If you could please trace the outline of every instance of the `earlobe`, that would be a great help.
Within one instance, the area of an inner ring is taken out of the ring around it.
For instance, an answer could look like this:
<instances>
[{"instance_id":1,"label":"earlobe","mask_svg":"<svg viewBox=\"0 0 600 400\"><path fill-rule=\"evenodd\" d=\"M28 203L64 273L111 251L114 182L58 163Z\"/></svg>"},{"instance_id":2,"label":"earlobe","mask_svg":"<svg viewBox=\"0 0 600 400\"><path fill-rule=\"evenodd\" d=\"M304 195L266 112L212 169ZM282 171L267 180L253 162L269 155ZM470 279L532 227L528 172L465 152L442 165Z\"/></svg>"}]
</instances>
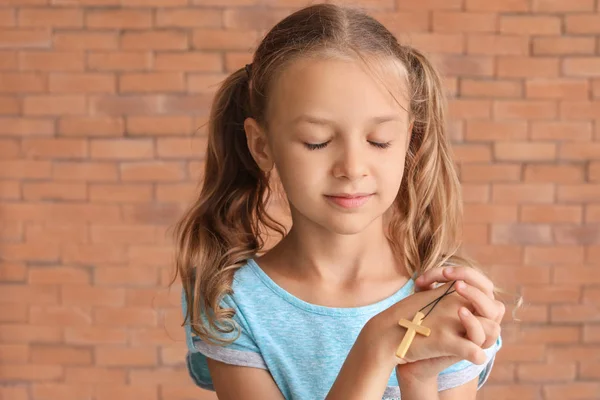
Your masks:
<instances>
[{"instance_id":1,"label":"earlobe","mask_svg":"<svg viewBox=\"0 0 600 400\"><path fill-rule=\"evenodd\" d=\"M269 172L273 169L274 163L271 154L267 137L264 131L255 119L251 118L246 118L244 122L244 128L246 135L248 148L252 156L259 167L259 168L265 172Z\"/></svg>"}]
</instances>

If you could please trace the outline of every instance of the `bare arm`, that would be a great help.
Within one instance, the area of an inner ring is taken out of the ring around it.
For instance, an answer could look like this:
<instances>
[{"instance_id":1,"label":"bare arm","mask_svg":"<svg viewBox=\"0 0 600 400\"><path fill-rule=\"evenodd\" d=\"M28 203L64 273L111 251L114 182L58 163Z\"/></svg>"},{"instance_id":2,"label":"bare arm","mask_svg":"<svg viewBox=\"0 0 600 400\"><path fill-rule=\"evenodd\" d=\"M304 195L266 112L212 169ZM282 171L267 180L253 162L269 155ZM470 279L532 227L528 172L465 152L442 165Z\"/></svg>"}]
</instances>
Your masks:
<instances>
[{"instance_id":1,"label":"bare arm","mask_svg":"<svg viewBox=\"0 0 600 400\"><path fill-rule=\"evenodd\" d=\"M269 372L263 369L231 365L207 358L207 362L208 366L215 390L218 396L219 400L237 400L241 398L249 400L284 400L284 397Z\"/></svg>"}]
</instances>

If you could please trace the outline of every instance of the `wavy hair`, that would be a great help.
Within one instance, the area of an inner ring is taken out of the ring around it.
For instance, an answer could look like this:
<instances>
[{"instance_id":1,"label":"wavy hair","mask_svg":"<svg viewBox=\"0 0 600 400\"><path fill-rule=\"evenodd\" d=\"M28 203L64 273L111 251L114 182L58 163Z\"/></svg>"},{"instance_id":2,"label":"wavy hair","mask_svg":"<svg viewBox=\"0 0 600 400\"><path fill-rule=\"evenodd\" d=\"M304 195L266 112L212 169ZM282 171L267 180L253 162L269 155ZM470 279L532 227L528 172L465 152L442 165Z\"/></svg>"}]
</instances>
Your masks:
<instances>
[{"instance_id":1,"label":"wavy hair","mask_svg":"<svg viewBox=\"0 0 600 400\"><path fill-rule=\"evenodd\" d=\"M185 320L202 340L224 345L236 339L224 340L217 333L231 333L236 327L233 321L234 309L220 307L223 297L232 292L231 285L234 272L266 245L262 234L269 228L284 237L287 229L268 214L267 206L274 193L270 174L261 171L248 150L243 123L250 115L265 127L268 95L279 73L288 65L301 57L348 56L363 60L392 57L404 66L409 92L409 112L413 125L401 187L387 217L386 235L398 259L402 260L411 276L445 264L466 265L477 268L473 261L458 255L462 223L462 196L446 130L444 89L439 75L428 59L418 50L399 43L394 35L379 22L358 9L330 4L318 4L301 9L282 20L268 32L256 50L250 68L241 68L227 77L216 93L208 125L208 142L203 183L199 197L176 225L176 268L174 280L180 275L187 302L187 313ZM200 323L201 314L206 316L209 325Z\"/></svg>"}]
</instances>

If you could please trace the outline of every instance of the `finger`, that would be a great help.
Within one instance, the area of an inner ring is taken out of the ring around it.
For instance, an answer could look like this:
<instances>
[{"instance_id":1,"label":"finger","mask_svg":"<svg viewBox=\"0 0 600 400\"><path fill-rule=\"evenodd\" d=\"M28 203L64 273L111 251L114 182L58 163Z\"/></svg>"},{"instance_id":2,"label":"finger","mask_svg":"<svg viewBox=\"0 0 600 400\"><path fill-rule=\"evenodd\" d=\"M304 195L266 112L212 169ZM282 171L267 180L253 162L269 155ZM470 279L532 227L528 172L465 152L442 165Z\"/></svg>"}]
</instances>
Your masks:
<instances>
[{"instance_id":1,"label":"finger","mask_svg":"<svg viewBox=\"0 0 600 400\"><path fill-rule=\"evenodd\" d=\"M484 364L487 360L487 356L481 347L477 345L469 340L465 338L458 338L454 344L453 354L458 356L475 364L480 365Z\"/></svg>"},{"instance_id":2,"label":"finger","mask_svg":"<svg viewBox=\"0 0 600 400\"><path fill-rule=\"evenodd\" d=\"M455 285L457 293L470 302L474 308L477 315L494 320L498 317L498 313L501 311L495 301L483 293L482 291L475 287L469 285L462 281L458 281Z\"/></svg>"},{"instance_id":3,"label":"finger","mask_svg":"<svg viewBox=\"0 0 600 400\"><path fill-rule=\"evenodd\" d=\"M447 267L442 269L445 280L461 280L466 282L470 285L476 287L489 297L494 299L494 285L489 278L479 271L470 267Z\"/></svg>"},{"instance_id":4,"label":"finger","mask_svg":"<svg viewBox=\"0 0 600 400\"><path fill-rule=\"evenodd\" d=\"M475 316L465 307L461 307L459 311L459 317L466 331L466 337L481 348L487 338L486 333L483 326L481 321Z\"/></svg>"},{"instance_id":5,"label":"finger","mask_svg":"<svg viewBox=\"0 0 600 400\"><path fill-rule=\"evenodd\" d=\"M495 321L481 317L476 317L480 323L485 333L485 341L481 345L481 349L487 349L496 343L501 333L501 325Z\"/></svg>"},{"instance_id":6,"label":"finger","mask_svg":"<svg viewBox=\"0 0 600 400\"><path fill-rule=\"evenodd\" d=\"M425 272L420 277L416 279L415 284L416 286L423 287L432 288L436 282L445 282L449 280L444 276L443 271L443 267L438 268L433 268Z\"/></svg>"}]
</instances>

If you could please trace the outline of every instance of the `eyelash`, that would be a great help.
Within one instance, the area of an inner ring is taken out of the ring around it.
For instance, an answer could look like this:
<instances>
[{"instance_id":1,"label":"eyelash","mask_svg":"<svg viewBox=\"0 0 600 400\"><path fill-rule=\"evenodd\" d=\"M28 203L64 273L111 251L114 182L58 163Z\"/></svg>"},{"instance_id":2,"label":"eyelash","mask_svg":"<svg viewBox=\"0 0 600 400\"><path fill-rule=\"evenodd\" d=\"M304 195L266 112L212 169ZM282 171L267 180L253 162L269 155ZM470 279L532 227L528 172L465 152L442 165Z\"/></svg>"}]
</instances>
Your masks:
<instances>
[{"instance_id":1,"label":"eyelash","mask_svg":"<svg viewBox=\"0 0 600 400\"><path fill-rule=\"evenodd\" d=\"M321 149L326 147L329 142L325 142L325 143L316 144L304 143L306 147L310 150L316 150ZM378 148L383 149L390 147L391 143L392 142L388 142L382 143L369 141L369 143Z\"/></svg>"}]
</instances>

